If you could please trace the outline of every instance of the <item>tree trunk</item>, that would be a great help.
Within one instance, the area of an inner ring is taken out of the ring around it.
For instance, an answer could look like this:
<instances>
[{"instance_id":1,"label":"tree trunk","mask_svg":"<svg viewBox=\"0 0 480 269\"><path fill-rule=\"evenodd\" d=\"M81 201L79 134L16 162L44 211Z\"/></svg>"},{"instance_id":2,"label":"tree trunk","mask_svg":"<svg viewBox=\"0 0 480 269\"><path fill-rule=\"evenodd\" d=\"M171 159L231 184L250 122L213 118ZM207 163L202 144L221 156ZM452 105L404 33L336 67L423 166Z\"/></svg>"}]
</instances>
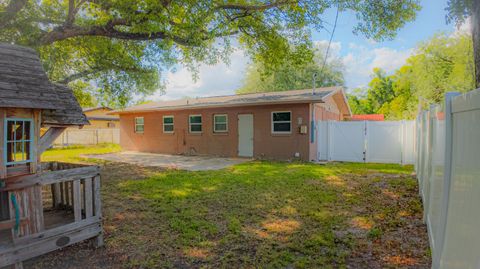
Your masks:
<instances>
[{"instance_id":1,"label":"tree trunk","mask_svg":"<svg viewBox=\"0 0 480 269\"><path fill-rule=\"evenodd\" d=\"M476 88L480 88L480 0L473 0L472 25L472 32L473 44L474 56L475 76L475 80Z\"/></svg>"}]
</instances>

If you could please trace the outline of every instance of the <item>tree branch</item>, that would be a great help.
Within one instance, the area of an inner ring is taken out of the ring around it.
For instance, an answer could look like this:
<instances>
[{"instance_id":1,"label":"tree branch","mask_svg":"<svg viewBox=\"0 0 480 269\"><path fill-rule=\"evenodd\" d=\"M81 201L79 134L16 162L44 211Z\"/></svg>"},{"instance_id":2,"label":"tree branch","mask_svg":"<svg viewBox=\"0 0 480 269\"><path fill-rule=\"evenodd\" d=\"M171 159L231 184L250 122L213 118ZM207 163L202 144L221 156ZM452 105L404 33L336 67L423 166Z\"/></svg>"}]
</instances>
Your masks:
<instances>
[{"instance_id":1,"label":"tree branch","mask_svg":"<svg viewBox=\"0 0 480 269\"><path fill-rule=\"evenodd\" d=\"M28 0L11 0L7 7L6 7L5 11L0 13L0 27L5 27L8 23L9 21L13 19L18 12L25 6Z\"/></svg>"},{"instance_id":2,"label":"tree branch","mask_svg":"<svg viewBox=\"0 0 480 269\"><path fill-rule=\"evenodd\" d=\"M84 36L97 36L128 40L151 40L160 39L171 40L177 44L187 46L196 46L198 42L193 41L192 39L170 34L162 31L149 33L135 33L123 32L115 29L115 26L128 26L131 24L124 19L113 19L104 26L80 27L81 26L59 27L50 32L46 33L40 40L40 45L45 45L70 38ZM215 34L214 36L218 37L234 35L238 33L238 31L231 31L231 32ZM209 40L208 33L205 33L206 37L200 41Z\"/></svg>"},{"instance_id":3,"label":"tree branch","mask_svg":"<svg viewBox=\"0 0 480 269\"><path fill-rule=\"evenodd\" d=\"M297 3L298 1L296 0L292 1L286 0L281 0L283 1L278 1L262 5L254 5L234 4L224 4L217 6L217 9L232 10L254 11L265 11L265 10L290 4Z\"/></svg>"}]
</instances>

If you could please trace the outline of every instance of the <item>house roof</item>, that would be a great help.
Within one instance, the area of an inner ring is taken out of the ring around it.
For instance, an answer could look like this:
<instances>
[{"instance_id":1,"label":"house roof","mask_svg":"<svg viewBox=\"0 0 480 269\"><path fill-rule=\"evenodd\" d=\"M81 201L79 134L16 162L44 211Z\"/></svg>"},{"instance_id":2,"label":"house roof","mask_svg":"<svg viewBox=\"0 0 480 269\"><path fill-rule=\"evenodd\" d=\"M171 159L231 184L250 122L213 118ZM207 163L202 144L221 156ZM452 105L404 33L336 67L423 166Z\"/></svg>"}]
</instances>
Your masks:
<instances>
[{"instance_id":1,"label":"house roof","mask_svg":"<svg viewBox=\"0 0 480 269\"><path fill-rule=\"evenodd\" d=\"M258 105L275 104L298 103L324 103L326 98L336 93L343 93L343 87L327 87L316 89L314 95L311 89L275 92L257 93L222 96L183 99L170 101L153 102L126 108L122 110L115 110L107 114L120 114L138 112L145 112L163 110L175 110L201 108L205 108L230 106L243 106Z\"/></svg>"},{"instance_id":2,"label":"house roof","mask_svg":"<svg viewBox=\"0 0 480 269\"><path fill-rule=\"evenodd\" d=\"M37 53L32 49L20 46L3 43L0 43L0 107L9 108L23 108L44 109L43 123L47 124L52 123L59 125L83 125L88 123L71 89L65 86L57 85L50 82L43 68Z\"/></svg>"},{"instance_id":3,"label":"house roof","mask_svg":"<svg viewBox=\"0 0 480 269\"><path fill-rule=\"evenodd\" d=\"M113 109L109 107L105 106L97 106L99 107L95 107L83 108L83 112L88 112L98 110L104 109L107 110L112 111Z\"/></svg>"},{"instance_id":4,"label":"house roof","mask_svg":"<svg viewBox=\"0 0 480 269\"><path fill-rule=\"evenodd\" d=\"M384 114L357 114L351 116L350 120L355 121L362 121L366 120L373 121L384 121Z\"/></svg>"}]
</instances>

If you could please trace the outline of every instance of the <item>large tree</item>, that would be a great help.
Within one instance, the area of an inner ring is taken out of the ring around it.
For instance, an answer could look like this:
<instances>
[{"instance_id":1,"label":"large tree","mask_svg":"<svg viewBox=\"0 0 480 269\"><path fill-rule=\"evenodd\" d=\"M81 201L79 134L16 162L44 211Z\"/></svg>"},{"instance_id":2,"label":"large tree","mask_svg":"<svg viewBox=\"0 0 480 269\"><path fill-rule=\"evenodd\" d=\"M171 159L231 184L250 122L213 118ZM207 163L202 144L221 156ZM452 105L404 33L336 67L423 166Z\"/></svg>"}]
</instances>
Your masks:
<instances>
[{"instance_id":1,"label":"large tree","mask_svg":"<svg viewBox=\"0 0 480 269\"><path fill-rule=\"evenodd\" d=\"M446 92L450 91L467 92L475 86L475 78L472 43L470 34L459 34L452 36L440 34L420 44L416 49L416 53L407 59L406 64L392 74L387 76L383 71L376 69L368 88L358 94L349 97L349 102L354 113L384 113L387 119L412 119L416 116L419 100L426 109L428 105L442 102Z\"/></svg>"},{"instance_id":2,"label":"large tree","mask_svg":"<svg viewBox=\"0 0 480 269\"><path fill-rule=\"evenodd\" d=\"M200 63L214 64L220 61L227 61L232 49L232 36L253 60L262 64L267 69L272 70L287 63L302 64L312 60L313 55L309 29L320 29L324 28L323 13L330 8L338 8L342 11L351 11L357 16L358 24L352 27L354 31L377 40L393 37L397 29L413 19L419 9L418 0L241 0L235 1L221 0L29 0L8 0L0 2L0 41L31 46L39 51L47 71L53 80L65 83L81 80L101 89L101 94L110 98L120 97L119 103L124 104L132 94L147 94L161 87L159 77L164 70L179 62L194 71Z\"/></svg>"},{"instance_id":3,"label":"large tree","mask_svg":"<svg viewBox=\"0 0 480 269\"><path fill-rule=\"evenodd\" d=\"M447 22L455 21L457 25L463 24L468 18L471 18L472 30L473 49L473 53L475 65L475 84L477 88L480 88L480 0L449 0L447 8Z\"/></svg>"},{"instance_id":4,"label":"large tree","mask_svg":"<svg viewBox=\"0 0 480 269\"><path fill-rule=\"evenodd\" d=\"M313 88L313 75L316 74L316 87L340 86L344 85L343 66L342 60L335 56L326 56L327 44L318 44L314 52L313 61L300 66L295 66L291 64L287 63L283 65L271 72L266 72L262 65L258 63L254 63L248 66L246 74L244 78L242 87L235 92L239 93L266 92L305 89Z\"/></svg>"}]
</instances>

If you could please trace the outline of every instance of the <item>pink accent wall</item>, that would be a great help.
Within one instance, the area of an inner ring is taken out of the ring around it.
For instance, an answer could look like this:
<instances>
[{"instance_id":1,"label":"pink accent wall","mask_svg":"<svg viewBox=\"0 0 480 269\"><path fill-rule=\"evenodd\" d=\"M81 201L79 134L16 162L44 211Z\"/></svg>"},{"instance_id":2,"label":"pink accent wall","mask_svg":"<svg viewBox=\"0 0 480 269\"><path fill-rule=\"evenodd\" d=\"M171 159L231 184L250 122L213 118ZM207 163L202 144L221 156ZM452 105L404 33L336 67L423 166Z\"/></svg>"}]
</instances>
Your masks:
<instances>
[{"instance_id":1,"label":"pink accent wall","mask_svg":"<svg viewBox=\"0 0 480 269\"><path fill-rule=\"evenodd\" d=\"M120 114L120 140L122 148L128 150L172 154L192 154L236 157L238 148L238 114L253 114L254 120L254 158L285 160L293 159L296 152L300 153L300 159L306 161L310 159L312 146L310 144L310 104L287 104L285 105L268 105L256 106L197 109L174 111L161 111L124 114ZM292 134L271 134L271 115L272 111L292 111ZM213 114L228 114L228 133L213 133ZM202 114L203 132L199 134L188 133L188 116L194 114ZM174 134L163 133L163 115L174 115ZM144 117L145 129L143 134L134 133L134 117ZM303 125L308 125L308 134L300 134L298 121L300 117Z\"/></svg>"}]
</instances>

